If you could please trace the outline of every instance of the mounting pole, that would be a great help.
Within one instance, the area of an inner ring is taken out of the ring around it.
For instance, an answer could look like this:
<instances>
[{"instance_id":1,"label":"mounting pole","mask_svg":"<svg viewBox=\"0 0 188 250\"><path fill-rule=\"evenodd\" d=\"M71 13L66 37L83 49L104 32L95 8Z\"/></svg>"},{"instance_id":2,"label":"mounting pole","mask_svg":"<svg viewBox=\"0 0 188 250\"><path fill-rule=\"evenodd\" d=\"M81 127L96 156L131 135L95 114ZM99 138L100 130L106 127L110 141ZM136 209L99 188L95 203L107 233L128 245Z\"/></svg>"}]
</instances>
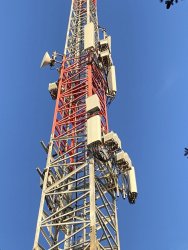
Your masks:
<instances>
[{"instance_id":1,"label":"mounting pole","mask_svg":"<svg viewBox=\"0 0 188 250\"><path fill-rule=\"evenodd\" d=\"M87 0L87 23L91 22L90 21L90 0Z\"/></svg>"},{"instance_id":2,"label":"mounting pole","mask_svg":"<svg viewBox=\"0 0 188 250\"><path fill-rule=\"evenodd\" d=\"M90 250L96 250L96 244L97 246L96 237L96 211L95 200L96 202L95 193L95 180L94 159L92 158L91 157L89 165L90 181L90 219L91 241Z\"/></svg>"}]
</instances>

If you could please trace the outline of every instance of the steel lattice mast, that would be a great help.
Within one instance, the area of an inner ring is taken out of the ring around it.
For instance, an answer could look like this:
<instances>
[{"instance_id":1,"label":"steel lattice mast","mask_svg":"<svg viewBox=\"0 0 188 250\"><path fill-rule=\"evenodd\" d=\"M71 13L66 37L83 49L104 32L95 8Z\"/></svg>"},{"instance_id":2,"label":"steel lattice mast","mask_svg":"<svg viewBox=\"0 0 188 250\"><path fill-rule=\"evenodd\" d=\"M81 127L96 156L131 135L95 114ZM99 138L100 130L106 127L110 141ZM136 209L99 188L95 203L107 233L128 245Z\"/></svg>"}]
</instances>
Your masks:
<instances>
[{"instance_id":1,"label":"steel lattice mast","mask_svg":"<svg viewBox=\"0 0 188 250\"><path fill-rule=\"evenodd\" d=\"M94 250L99 249L120 250L116 203L117 197L121 194L125 199L127 195L130 202L134 204L137 194L134 168L127 153L121 150L121 142L116 134L108 130L107 107L115 97L116 91L115 69L111 56L111 38L107 35L106 31L98 26L96 0L72 0L64 56L54 52L51 58L47 52L43 59L41 66L49 65L53 67L59 64L59 78L57 82L49 84L49 90L52 97L56 102L54 117L50 141L47 147L41 142L48 155L46 166L43 172L38 169L41 179L42 192L35 237L33 250L76 250L87 249ZM103 33L103 39L99 39L100 28Z\"/></svg>"}]
</instances>

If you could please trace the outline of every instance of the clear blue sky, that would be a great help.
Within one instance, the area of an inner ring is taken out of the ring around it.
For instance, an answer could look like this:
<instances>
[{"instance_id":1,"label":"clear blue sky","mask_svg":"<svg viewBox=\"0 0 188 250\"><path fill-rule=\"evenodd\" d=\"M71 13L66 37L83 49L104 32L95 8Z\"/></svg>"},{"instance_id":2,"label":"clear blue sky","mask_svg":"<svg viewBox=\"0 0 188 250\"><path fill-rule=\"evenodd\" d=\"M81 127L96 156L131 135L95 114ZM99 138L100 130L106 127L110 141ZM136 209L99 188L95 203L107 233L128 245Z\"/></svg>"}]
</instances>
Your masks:
<instances>
[{"instance_id":1,"label":"clear blue sky","mask_svg":"<svg viewBox=\"0 0 188 250\"><path fill-rule=\"evenodd\" d=\"M188 0L183 1L167 11L164 5L157 0L98 0L100 25L107 27L108 31L112 36L112 47L113 59L117 69L118 95L109 110L110 128L117 132L121 139L125 150L130 154L136 169L139 192L137 204L132 206L119 198L118 205L121 250L188 250L188 160L183 155L184 146L188 145L188 98ZM69 0L34 0L30 1L20 0L12 1L1 1L0 14L0 70L1 74L0 109L0 130L1 136L0 151L1 159L0 166L1 170L0 181L1 198L0 213L0 250L28 250L32 248L40 197L39 178L35 170L36 166L45 167L45 155L39 144L41 138L48 142L52 123L54 104L48 92L48 83L57 80L57 73L48 69L40 70L39 66L43 55L46 50L63 52L70 5Z\"/></svg>"}]
</instances>

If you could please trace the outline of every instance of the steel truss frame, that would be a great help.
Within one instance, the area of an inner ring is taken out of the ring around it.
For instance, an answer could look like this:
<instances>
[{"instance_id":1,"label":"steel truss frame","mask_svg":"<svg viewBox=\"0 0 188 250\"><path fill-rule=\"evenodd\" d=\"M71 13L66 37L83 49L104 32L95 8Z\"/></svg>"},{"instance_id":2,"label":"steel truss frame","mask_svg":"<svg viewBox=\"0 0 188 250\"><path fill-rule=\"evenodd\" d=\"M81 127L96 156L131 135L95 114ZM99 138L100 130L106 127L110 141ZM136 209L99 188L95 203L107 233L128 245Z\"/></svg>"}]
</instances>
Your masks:
<instances>
[{"instance_id":1,"label":"steel truss frame","mask_svg":"<svg viewBox=\"0 0 188 250\"><path fill-rule=\"evenodd\" d=\"M33 250L76 250L87 249L94 250L98 249L107 250L120 250L117 215L116 198L119 182L126 186L126 175L119 172L114 161L114 157L115 151L108 147L103 145L96 145L91 148L87 148L87 135L86 123L89 116L86 111L86 98L96 93L100 99L101 109L100 113L102 133L106 134L108 130L107 103L107 84L106 77L98 62L97 50L84 51L84 36L83 29L88 21L93 21L95 26L96 38L96 48L99 40L97 13L95 0L72 0L67 36L62 64L59 70L58 90L51 136L48 151L46 167L43 174L41 199L35 237Z\"/></svg>"}]
</instances>

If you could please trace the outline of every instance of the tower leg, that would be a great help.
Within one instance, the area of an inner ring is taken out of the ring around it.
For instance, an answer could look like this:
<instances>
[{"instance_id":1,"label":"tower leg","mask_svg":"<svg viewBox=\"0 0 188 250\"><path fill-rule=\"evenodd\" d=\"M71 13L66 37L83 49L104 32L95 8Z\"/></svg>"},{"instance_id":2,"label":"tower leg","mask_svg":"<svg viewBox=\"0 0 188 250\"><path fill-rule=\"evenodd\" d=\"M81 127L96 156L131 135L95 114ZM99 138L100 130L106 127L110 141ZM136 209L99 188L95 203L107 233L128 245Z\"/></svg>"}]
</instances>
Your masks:
<instances>
[{"instance_id":1,"label":"tower leg","mask_svg":"<svg viewBox=\"0 0 188 250\"><path fill-rule=\"evenodd\" d=\"M39 239L41 227L41 223L43 215L43 211L45 200L45 190L47 186L48 177L49 169L49 165L51 158L52 147L52 143L50 143L48 154L48 156L46 164L46 169L44 178L42 191L40 204L39 209L37 224L35 236L33 250L40 250L38 242L39 242ZM51 137L52 139L52 136Z\"/></svg>"}]
</instances>

